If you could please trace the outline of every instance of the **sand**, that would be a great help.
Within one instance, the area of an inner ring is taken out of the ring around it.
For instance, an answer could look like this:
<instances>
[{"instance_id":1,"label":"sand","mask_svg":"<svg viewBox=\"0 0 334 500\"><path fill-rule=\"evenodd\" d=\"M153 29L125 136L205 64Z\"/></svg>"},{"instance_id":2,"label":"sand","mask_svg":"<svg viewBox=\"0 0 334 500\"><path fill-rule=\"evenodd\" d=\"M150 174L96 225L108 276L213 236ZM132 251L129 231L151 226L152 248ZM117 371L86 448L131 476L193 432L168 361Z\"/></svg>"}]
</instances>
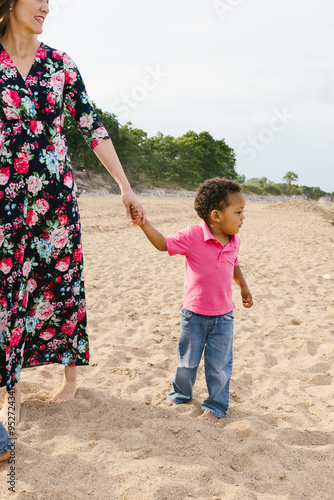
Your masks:
<instances>
[{"instance_id":1,"label":"sand","mask_svg":"<svg viewBox=\"0 0 334 500\"><path fill-rule=\"evenodd\" d=\"M75 399L65 404L49 406L47 400L62 381L63 367L52 365L23 370L21 377L23 394L22 421L17 431L15 472L16 494L7 492L9 463L0 463L0 497L24 499L169 500L187 499L238 500L333 499L334 483L334 368L334 276L332 204L286 203L247 202L245 223L241 231L240 263L254 297L254 308L242 309L238 288L234 287L235 317L234 370L231 386L231 403L228 417L215 425L195 419L201 413L200 404L207 393L201 364L192 402L171 408L164 404L176 366L176 352L183 287L183 257L171 257L150 246L140 229L128 225L119 196L100 197L84 195L79 198L82 219L91 356L91 366L79 369L79 388ZM161 232L169 234L199 220L193 210L191 198L157 198L141 197L148 214Z\"/></svg>"}]
</instances>

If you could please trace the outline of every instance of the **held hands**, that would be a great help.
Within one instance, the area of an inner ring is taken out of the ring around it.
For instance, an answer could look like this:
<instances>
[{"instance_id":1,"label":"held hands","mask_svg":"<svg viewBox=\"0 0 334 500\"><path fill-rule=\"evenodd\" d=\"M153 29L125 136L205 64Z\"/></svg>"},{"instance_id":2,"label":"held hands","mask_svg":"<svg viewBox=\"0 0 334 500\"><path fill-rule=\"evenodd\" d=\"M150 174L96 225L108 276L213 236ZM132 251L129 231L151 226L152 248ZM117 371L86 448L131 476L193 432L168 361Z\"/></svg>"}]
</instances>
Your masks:
<instances>
[{"instance_id":1,"label":"held hands","mask_svg":"<svg viewBox=\"0 0 334 500\"><path fill-rule=\"evenodd\" d=\"M131 224L134 225L136 224L140 226L144 224L146 220L145 214L143 210L142 211L143 215L141 218L141 214L140 209L136 208L134 205L130 205L130 212L132 221Z\"/></svg>"},{"instance_id":2,"label":"held hands","mask_svg":"<svg viewBox=\"0 0 334 500\"><path fill-rule=\"evenodd\" d=\"M130 191L122 193L122 201L126 209L126 213L129 220L130 219L132 225L140 225L145 223L146 219L144 210L141 204L137 198L131 190Z\"/></svg>"},{"instance_id":3,"label":"held hands","mask_svg":"<svg viewBox=\"0 0 334 500\"><path fill-rule=\"evenodd\" d=\"M241 294L243 306L246 308L249 308L253 306L253 302L252 295L249 290L248 287L242 287L241 290Z\"/></svg>"}]
</instances>

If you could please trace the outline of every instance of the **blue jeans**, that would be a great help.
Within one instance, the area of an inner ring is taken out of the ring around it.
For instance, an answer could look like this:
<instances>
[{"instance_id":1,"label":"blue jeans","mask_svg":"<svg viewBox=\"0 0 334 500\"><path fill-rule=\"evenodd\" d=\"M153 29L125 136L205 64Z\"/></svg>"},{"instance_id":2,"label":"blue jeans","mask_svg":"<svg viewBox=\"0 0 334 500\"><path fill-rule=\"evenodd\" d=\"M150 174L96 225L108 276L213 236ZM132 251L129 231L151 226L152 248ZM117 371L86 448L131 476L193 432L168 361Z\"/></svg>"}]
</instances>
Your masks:
<instances>
[{"instance_id":1,"label":"blue jeans","mask_svg":"<svg viewBox=\"0 0 334 500\"><path fill-rule=\"evenodd\" d=\"M233 312L217 316L207 316L194 313L186 309L181 310L181 323L177 354L179 364L173 382L173 390L167 395L168 399L176 403L186 403L193 397L193 386L195 382L199 364L204 350L205 375L209 396L202 402L202 410L220 418L226 417L229 405L229 387L232 374L233 358Z\"/></svg>"},{"instance_id":2,"label":"blue jeans","mask_svg":"<svg viewBox=\"0 0 334 500\"><path fill-rule=\"evenodd\" d=\"M11 448L11 441L5 428L1 422L0 423L0 455L2 455L8 452Z\"/></svg>"}]
</instances>

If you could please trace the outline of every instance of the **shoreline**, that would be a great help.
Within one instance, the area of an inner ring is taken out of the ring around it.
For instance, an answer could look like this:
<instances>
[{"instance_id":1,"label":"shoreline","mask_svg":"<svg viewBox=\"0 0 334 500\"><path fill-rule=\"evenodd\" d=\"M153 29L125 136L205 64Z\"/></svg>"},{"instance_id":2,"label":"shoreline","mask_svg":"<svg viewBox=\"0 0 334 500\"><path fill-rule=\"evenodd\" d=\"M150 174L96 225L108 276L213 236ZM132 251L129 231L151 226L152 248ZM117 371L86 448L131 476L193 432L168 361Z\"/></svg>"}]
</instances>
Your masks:
<instances>
[{"instance_id":1,"label":"shoreline","mask_svg":"<svg viewBox=\"0 0 334 500\"><path fill-rule=\"evenodd\" d=\"M119 195L120 192L116 182L110 175L85 171L73 170L74 179L76 184L79 196L84 195L102 197L112 195ZM176 188L156 187L148 188L134 184L133 190L137 196L149 197L186 198L191 198L195 196L196 191L190 191L183 188ZM334 203L326 196L317 200L307 199L305 195L295 195L289 196L284 194L278 195L264 194L260 195L253 193L243 193L246 199L250 201L256 201L268 203L274 203L281 202L285 203L291 201L307 201L312 204L316 204L320 199L330 203Z\"/></svg>"},{"instance_id":2,"label":"shoreline","mask_svg":"<svg viewBox=\"0 0 334 500\"><path fill-rule=\"evenodd\" d=\"M258 195L250 193L243 193L247 202L267 204L267 208L279 208L292 209L304 211L316 211L331 222L334 226L334 202L327 197L319 198L318 200L308 199L303 195L293 196L280 195L276 196L270 195ZM136 191L136 195L145 199L155 198L164 199L190 199L195 197L196 192L183 190L170 190L154 189L154 190L140 193ZM104 198L111 197L116 198L120 196L119 194L110 192L104 189L88 192L85 190L76 196L80 199L85 196L90 197Z\"/></svg>"}]
</instances>

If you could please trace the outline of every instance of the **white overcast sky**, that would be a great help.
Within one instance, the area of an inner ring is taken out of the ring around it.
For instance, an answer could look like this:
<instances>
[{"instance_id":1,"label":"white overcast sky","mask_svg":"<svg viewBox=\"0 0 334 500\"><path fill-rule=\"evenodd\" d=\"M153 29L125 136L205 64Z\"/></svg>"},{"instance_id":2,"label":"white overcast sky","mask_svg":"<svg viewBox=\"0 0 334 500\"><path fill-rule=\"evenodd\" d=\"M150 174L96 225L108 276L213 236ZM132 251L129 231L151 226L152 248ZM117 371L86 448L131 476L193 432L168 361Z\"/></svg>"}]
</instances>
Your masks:
<instances>
[{"instance_id":1,"label":"white overcast sky","mask_svg":"<svg viewBox=\"0 0 334 500\"><path fill-rule=\"evenodd\" d=\"M287 171L295 171L299 176L299 184L318 186L328 192L334 191L334 71L333 62L334 40L334 0L57 0L50 0L51 13L40 39L53 47L64 50L74 58L83 76L90 96L103 110L115 113L122 124L129 121L152 136L159 132L177 137L190 130L210 132L215 139L223 139L235 150L237 157L237 172L248 177L266 177L275 182L280 182Z\"/></svg>"}]
</instances>

